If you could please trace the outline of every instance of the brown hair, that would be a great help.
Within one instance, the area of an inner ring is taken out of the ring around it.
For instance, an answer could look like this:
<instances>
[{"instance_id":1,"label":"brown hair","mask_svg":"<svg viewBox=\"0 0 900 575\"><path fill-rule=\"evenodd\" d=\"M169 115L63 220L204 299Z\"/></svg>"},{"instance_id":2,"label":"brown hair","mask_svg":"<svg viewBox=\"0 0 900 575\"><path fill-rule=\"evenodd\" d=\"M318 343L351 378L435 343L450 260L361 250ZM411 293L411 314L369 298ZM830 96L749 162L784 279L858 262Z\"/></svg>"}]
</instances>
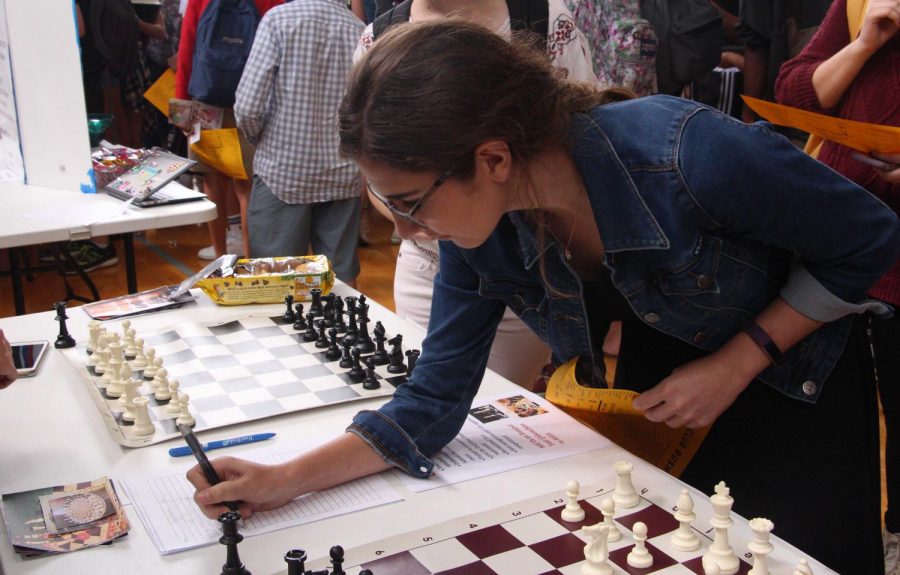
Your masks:
<instances>
[{"instance_id":1,"label":"brown hair","mask_svg":"<svg viewBox=\"0 0 900 575\"><path fill-rule=\"evenodd\" d=\"M441 171L452 169L455 177L470 178L474 170L474 150L483 142L495 138L506 142L518 164L522 164L544 150L569 144L571 117L606 102L628 98L622 91L598 91L592 86L559 79L546 57L523 36L515 36L511 42L480 26L457 18L444 20L398 25L382 36L352 71L347 90L339 109L341 154L352 159L360 158L411 171Z\"/></svg>"}]
</instances>

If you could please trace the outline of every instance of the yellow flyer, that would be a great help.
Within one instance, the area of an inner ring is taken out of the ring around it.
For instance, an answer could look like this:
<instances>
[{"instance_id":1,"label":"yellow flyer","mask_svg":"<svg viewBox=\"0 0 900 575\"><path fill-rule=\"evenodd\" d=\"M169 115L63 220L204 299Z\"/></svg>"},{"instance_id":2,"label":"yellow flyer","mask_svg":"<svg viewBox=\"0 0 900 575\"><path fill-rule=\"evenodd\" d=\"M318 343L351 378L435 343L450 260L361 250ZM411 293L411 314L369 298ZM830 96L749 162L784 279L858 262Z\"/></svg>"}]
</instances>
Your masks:
<instances>
[{"instance_id":1,"label":"yellow flyer","mask_svg":"<svg viewBox=\"0 0 900 575\"><path fill-rule=\"evenodd\" d=\"M747 105L762 117L774 124L795 128L821 137L866 153L900 153L900 127L886 126L843 119L807 111L746 96L742 96Z\"/></svg>"},{"instance_id":2,"label":"yellow flyer","mask_svg":"<svg viewBox=\"0 0 900 575\"><path fill-rule=\"evenodd\" d=\"M662 423L654 423L644 418L643 413L632 407L632 400L639 394L631 390L583 387L579 384L575 376L576 358L559 367L549 381L545 397L551 402L625 449L674 476L679 476L696 452L710 428L694 429L673 429Z\"/></svg>"},{"instance_id":3,"label":"yellow flyer","mask_svg":"<svg viewBox=\"0 0 900 575\"><path fill-rule=\"evenodd\" d=\"M248 179L244 166L237 129L232 127L227 129L205 130L200 131L200 139L190 147L202 162L231 177L244 180Z\"/></svg>"},{"instance_id":4,"label":"yellow flyer","mask_svg":"<svg viewBox=\"0 0 900 575\"><path fill-rule=\"evenodd\" d=\"M169 115L169 99L175 97L175 71L168 67L166 70L153 85L150 86L144 94L144 98L163 113L167 118Z\"/></svg>"}]
</instances>

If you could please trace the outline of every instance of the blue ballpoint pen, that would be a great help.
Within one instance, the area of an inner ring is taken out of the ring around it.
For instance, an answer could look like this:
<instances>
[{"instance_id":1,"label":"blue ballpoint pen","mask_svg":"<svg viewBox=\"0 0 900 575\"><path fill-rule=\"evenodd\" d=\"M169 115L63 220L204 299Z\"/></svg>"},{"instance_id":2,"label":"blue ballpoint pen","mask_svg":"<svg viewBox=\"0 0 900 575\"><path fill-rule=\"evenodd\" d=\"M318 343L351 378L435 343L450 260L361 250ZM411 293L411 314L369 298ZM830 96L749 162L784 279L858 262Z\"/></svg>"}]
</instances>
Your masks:
<instances>
[{"instance_id":1,"label":"blue ballpoint pen","mask_svg":"<svg viewBox=\"0 0 900 575\"><path fill-rule=\"evenodd\" d=\"M252 443L269 439L275 436L275 433L262 433L221 440L213 441L199 445L203 452L220 448L243 444ZM185 446L169 448L169 455L173 457L188 456L192 454L191 448Z\"/></svg>"}]
</instances>

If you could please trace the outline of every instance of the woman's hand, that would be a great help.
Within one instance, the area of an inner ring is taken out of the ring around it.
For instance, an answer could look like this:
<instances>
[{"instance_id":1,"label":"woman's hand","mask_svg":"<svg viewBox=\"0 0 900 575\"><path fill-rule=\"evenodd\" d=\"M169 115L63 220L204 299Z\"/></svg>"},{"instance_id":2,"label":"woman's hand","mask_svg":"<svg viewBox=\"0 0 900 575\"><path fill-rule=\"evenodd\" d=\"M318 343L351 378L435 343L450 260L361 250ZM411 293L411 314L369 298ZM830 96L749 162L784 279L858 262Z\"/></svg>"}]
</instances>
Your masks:
<instances>
[{"instance_id":1,"label":"woman's hand","mask_svg":"<svg viewBox=\"0 0 900 575\"><path fill-rule=\"evenodd\" d=\"M633 400L633 407L643 411L647 419L654 422L665 422L669 427L676 428L684 426L690 428L698 428L710 425L729 407L752 380L752 376L748 377L742 375L742 370L736 370L727 357L720 351L686 364L676 370L654 387Z\"/></svg>"},{"instance_id":2,"label":"woman's hand","mask_svg":"<svg viewBox=\"0 0 900 575\"><path fill-rule=\"evenodd\" d=\"M894 36L900 28L900 0L870 0L857 41L864 50L873 53Z\"/></svg>"},{"instance_id":3,"label":"woman's hand","mask_svg":"<svg viewBox=\"0 0 900 575\"><path fill-rule=\"evenodd\" d=\"M254 512L272 509L285 505L299 495L293 488L290 474L286 465L266 465L230 457L217 458L211 462L222 481L216 485L211 486L199 465L192 467L187 473L187 478L197 490L194 495L195 501L207 517L214 519L229 509L222 502L235 500L239 505L239 510L243 518L250 517Z\"/></svg>"},{"instance_id":4,"label":"woman's hand","mask_svg":"<svg viewBox=\"0 0 900 575\"><path fill-rule=\"evenodd\" d=\"M0 330L0 389L5 389L17 379L18 375L13 359L11 345L5 337L2 330Z\"/></svg>"},{"instance_id":5,"label":"woman's hand","mask_svg":"<svg viewBox=\"0 0 900 575\"><path fill-rule=\"evenodd\" d=\"M900 153L895 153L893 154L873 154L874 157L894 166L894 168L885 170L877 168L875 169L881 177L887 182L895 184L900 184Z\"/></svg>"}]
</instances>

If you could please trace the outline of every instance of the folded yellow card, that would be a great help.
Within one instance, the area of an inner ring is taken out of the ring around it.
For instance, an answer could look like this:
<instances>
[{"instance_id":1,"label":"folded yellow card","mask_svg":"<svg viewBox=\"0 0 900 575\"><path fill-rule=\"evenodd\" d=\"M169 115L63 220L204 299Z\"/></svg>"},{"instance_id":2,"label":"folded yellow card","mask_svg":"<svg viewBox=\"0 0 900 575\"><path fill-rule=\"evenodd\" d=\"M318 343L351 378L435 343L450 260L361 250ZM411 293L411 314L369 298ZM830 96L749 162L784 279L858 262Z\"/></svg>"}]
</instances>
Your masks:
<instances>
[{"instance_id":1,"label":"folded yellow card","mask_svg":"<svg viewBox=\"0 0 900 575\"><path fill-rule=\"evenodd\" d=\"M144 94L144 98L146 99L161 112L168 117L169 113L169 99L175 96L175 71L168 67L166 70L153 85L150 86Z\"/></svg>"},{"instance_id":2,"label":"folded yellow card","mask_svg":"<svg viewBox=\"0 0 900 575\"><path fill-rule=\"evenodd\" d=\"M200 140L190 146L192 150L202 162L231 177L244 180L248 179L243 161L237 128L226 128L228 129L206 130L200 131Z\"/></svg>"}]
</instances>

